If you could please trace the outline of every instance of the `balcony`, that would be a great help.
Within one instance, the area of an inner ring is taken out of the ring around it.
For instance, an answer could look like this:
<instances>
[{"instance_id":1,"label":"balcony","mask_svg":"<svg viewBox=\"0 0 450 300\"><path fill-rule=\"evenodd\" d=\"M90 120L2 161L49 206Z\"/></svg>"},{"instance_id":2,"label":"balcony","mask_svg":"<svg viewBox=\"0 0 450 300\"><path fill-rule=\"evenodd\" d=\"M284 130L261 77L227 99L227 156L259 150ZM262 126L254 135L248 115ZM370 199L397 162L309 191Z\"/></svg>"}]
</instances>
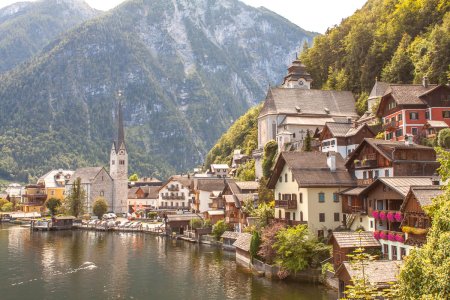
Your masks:
<instances>
[{"instance_id":1,"label":"balcony","mask_svg":"<svg viewBox=\"0 0 450 300\"><path fill-rule=\"evenodd\" d=\"M166 195L162 195L162 199L165 200L185 200L185 197L183 196L178 196Z\"/></svg>"},{"instance_id":2,"label":"balcony","mask_svg":"<svg viewBox=\"0 0 450 300\"><path fill-rule=\"evenodd\" d=\"M350 205L346 205L344 206L343 207L343 213L351 214L358 213L363 213L363 214L367 213L366 209L361 205L354 205L348 206Z\"/></svg>"},{"instance_id":3,"label":"balcony","mask_svg":"<svg viewBox=\"0 0 450 300\"><path fill-rule=\"evenodd\" d=\"M368 178L364 179L357 179L357 185L360 186L367 186L374 182L375 179L373 178Z\"/></svg>"},{"instance_id":4,"label":"balcony","mask_svg":"<svg viewBox=\"0 0 450 300\"><path fill-rule=\"evenodd\" d=\"M160 206L159 209L162 210L190 210L190 208L186 206Z\"/></svg>"},{"instance_id":5,"label":"balcony","mask_svg":"<svg viewBox=\"0 0 450 300\"><path fill-rule=\"evenodd\" d=\"M354 163L355 169L369 168L373 168L377 167L377 161L375 160L363 159L362 161L358 160L354 160Z\"/></svg>"},{"instance_id":6,"label":"balcony","mask_svg":"<svg viewBox=\"0 0 450 300\"><path fill-rule=\"evenodd\" d=\"M275 200L275 207L278 208L293 209L297 209L297 201L295 200Z\"/></svg>"},{"instance_id":7,"label":"balcony","mask_svg":"<svg viewBox=\"0 0 450 300\"><path fill-rule=\"evenodd\" d=\"M298 225L307 224L307 222L305 221L299 221L287 219L279 219L277 218L273 220L276 222L282 223L289 226L294 226Z\"/></svg>"},{"instance_id":8,"label":"balcony","mask_svg":"<svg viewBox=\"0 0 450 300\"><path fill-rule=\"evenodd\" d=\"M47 198L47 194L43 193L38 193L40 194L25 194L22 196L26 198L31 202L36 200L41 201L45 201Z\"/></svg>"},{"instance_id":9,"label":"balcony","mask_svg":"<svg viewBox=\"0 0 450 300\"><path fill-rule=\"evenodd\" d=\"M168 186L167 190L172 192L179 191L179 187L177 186Z\"/></svg>"},{"instance_id":10,"label":"balcony","mask_svg":"<svg viewBox=\"0 0 450 300\"><path fill-rule=\"evenodd\" d=\"M403 216L401 212L402 211L397 211L389 210L391 211L381 210L376 210L372 211L372 217L373 217L377 220L387 220L387 221L392 223L396 222L400 222L403 220Z\"/></svg>"},{"instance_id":11,"label":"balcony","mask_svg":"<svg viewBox=\"0 0 450 300\"><path fill-rule=\"evenodd\" d=\"M383 240L397 242L404 243L405 241L405 234L402 232L393 231L383 230L375 230L373 234L376 239L379 240Z\"/></svg>"},{"instance_id":12,"label":"balcony","mask_svg":"<svg viewBox=\"0 0 450 300\"><path fill-rule=\"evenodd\" d=\"M383 129L383 130L391 132L389 131L395 131L399 125L399 122L397 121L389 121L391 122L384 123L382 127Z\"/></svg>"}]
</instances>

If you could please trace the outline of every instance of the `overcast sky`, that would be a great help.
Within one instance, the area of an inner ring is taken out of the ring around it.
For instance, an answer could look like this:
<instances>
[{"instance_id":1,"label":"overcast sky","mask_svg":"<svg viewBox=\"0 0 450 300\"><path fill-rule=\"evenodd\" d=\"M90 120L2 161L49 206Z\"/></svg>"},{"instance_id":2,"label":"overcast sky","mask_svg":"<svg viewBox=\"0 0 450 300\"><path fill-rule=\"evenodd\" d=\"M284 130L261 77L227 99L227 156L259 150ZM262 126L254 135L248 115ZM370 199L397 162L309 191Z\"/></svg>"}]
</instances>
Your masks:
<instances>
[{"instance_id":1,"label":"overcast sky","mask_svg":"<svg viewBox=\"0 0 450 300\"><path fill-rule=\"evenodd\" d=\"M256 7L263 6L275 12L291 21L304 29L317 32L324 33L327 28L340 23L342 19L351 15L358 9L362 7L366 0L279 0L242 0L243 2ZM102 10L108 10L125 0L85 0L93 7ZM0 8L18 1L16 0L0 0Z\"/></svg>"}]
</instances>

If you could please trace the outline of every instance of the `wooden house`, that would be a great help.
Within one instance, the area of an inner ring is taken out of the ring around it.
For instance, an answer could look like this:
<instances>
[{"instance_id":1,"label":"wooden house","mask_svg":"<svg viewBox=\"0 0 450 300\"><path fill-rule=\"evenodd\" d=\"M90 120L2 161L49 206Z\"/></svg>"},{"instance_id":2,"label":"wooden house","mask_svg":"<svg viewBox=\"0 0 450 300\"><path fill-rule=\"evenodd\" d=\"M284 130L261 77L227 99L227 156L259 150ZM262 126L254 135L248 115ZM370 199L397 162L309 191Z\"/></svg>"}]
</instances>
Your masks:
<instances>
[{"instance_id":1,"label":"wooden house","mask_svg":"<svg viewBox=\"0 0 450 300\"><path fill-rule=\"evenodd\" d=\"M189 228L191 220L195 219L199 219L202 220L200 216L196 214L173 214L171 215L167 215L165 221L166 219L166 234L171 235L174 233L177 234L183 234L185 230Z\"/></svg>"},{"instance_id":2,"label":"wooden house","mask_svg":"<svg viewBox=\"0 0 450 300\"><path fill-rule=\"evenodd\" d=\"M361 268L356 265L353 265L348 262L343 262L336 271L336 277L338 277L339 283L339 298L346 298L344 293L347 286L352 284L354 279L361 279L364 275L367 282L379 289L384 289L390 287L391 284L396 282L398 274L399 274L402 262L400 261L384 261L375 260L366 263L364 267L364 274Z\"/></svg>"},{"instance_id":3,"label":"wooden house","mask_svg":"<svg viewBox=\"0 0 450 300\"><path fill-rule=\"evenodd\" d=\"M222 247L226 250L235 250L235 246L233 246L234 242L239 238L240 234L239 232L225 231L222 235L221 237L222 241Z\"/></svg>"},{"instance_id":4,"label":"wooden house","mask_svg":"<svg viewBox=\"0 0 450 300\"><path fill-rule=\"evenodd\" d=\"M248 268L251 266L250 244L251 244L252 235L248 233L241 233L237 239L233 244L236 250L236 262L239 264Z\"/></svg>"},{"instance_id":5,"label":"wooden house","mask_svg":"<svg viewBox=\"0 0 450 300\"><path fill-rule=\"evenodd\" d=\"M431 220L423 208L432 204L432 200L443 193L442 187L438 185L432 185L430 186L411 186L410 190L407 195L400 209L403 216L403 219L401 223L401 227L406 236L405 244L413 246L422 246L426 241L426 236L431 224Z\"/></svg>"},{"instance_id":6,"label":"wooden house","mask_svg":"<svg viewBox=\"0 0 450 300\"><path fill-rule=\"evenodd\" d=\"M348 255L352 253L355 249L360 248L364 248L366 252L370 252L376 254L376 252L381 252L381 245L379 241L375 239L372 232L365 231L361 232L346 232L333 232L330 241L333 247L333 261L334 269L337 270L340 265L345 261L349 261Z\"/></svg>"}]
</instances>

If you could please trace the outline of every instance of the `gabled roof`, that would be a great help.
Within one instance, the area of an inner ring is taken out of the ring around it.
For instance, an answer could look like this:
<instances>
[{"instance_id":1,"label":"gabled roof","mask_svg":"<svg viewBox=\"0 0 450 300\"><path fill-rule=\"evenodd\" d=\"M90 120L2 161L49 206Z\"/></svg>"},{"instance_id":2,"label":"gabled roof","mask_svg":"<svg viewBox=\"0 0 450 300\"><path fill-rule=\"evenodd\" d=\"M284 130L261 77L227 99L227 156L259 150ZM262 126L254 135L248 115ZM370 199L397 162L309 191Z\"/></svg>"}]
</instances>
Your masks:
<instances>
[{"instance_id":1,"label":"gabled roof","mask_svg":"<svg viewBox=\"0 0 450 300\"><path fill-rule=\"evenodd\" d=\"M141 199L158 199L159 195L158 192L160 187L158 186L141 186L139 187L133 187L128 190L128 199L138 199L136 194L138 190L142 190L144 194L144 198Z\"/></svg>"},{"instance_id":2,"label":"gabled roof","mask_svg":"<svg viewBox=\"0 0 450 300\"><path fill-rule=\"evenodd\" d=\"M248 252L250 251L250 247L252 235L248 233L241 233L237 239L233 244L235 247L244 251Z\"/></svg>"},{"instance_id":3,"label":"gabled roof","mask_svg":"<svg viewBox=\"0 0 450 300\"><path fill-rule=\"evenodd\" d=\"M342 195L352 195L356 196L360 195L360 193L366 188L364 187L356 187L354 188L350 188L345 190L339 193Z\"/></svg>"},{"instance_id":4,"label":"gabled roof","mask_svg":"<svg viewBox=\"0 0 450 300\"><path fill-rule=\"evenodd\" d=\"M223 178L195 178L194 181L194 190L199 191L206 191L210 192L217 191L223 191L223 190L225 186L225 182Z\"/></svg>"},{"instance_id":5,"label":"gabled roof","mask_svg":"<svg viewBox=\"0 0 450 300\"><path fill-rule=\"evenodd\" d=\"M334 138L341 137L350 137L354 136L359 133L362 129L366 129L370 132L372 136L376 136L367 124L362 124L356 127L353 123L347 123L349 122L344 123L336 122L327 122L321 134L325 132L327 127L331 134Z\"/></svg>"},{"instance_id":6,"label":"gabled roof","mask_svg":"<svg viewBox=\"0 0 450 300\"><path fill-rule=\"evenodd\" d=\"M370 283L379 287L386 287L390 286L390 283L397 281L397 277L400 271L401 266L403 262L395 260L374 260L366 263L364 269L366 278ZM361 268L358 267L358 265L353 265L347 261L343 262L336 272L336 276L337 275L346 270L352 279L358 278L362 278L363 274Z\"/></svg>"},{"instance_id":7,"label":"gabled roof","mask_svg":"<svg viewBox=\"0 0 450 300\"><path fill-rule=\"evenodd\" d=\"M445 121L433 120L428 120L424 126L426 127L437 128L449 128L449 126Z\"/></svg>"},{"instance_id":8,"label":"gabled roof","mask_svg":"<svg viewBox=\"0 0 450 300\"><path fill-rule=\"evenodd\" d=\"M345 163L345 167L349 167L352 161L358 156L360 151L366 146L368 145L372 147L383 156L390 161L394 160L393 159L394 150L399 149L405 149L426 150L433 151L435 150L431 147L414 144L406 145L405 142L399 141L395 141L385 140L370 138L365 138L358 146L350 155Z\"/></svg>"},{"instance_id":9,"label":"gabled roof","mask_svg":"<svg viewBox=\"0 0 450 300\"><path fill-rule=\"evenodd\" d=\"M389 95L391 95L394 99L399 105L418 105L425 104L423 100L419 98L425 94L437 87L437 85L433 84L428 85L428 87L425 87L421 84L390 84L388 89L383 97L383 98Z\"/></svg>"},{"instance_id":10,"label":"gabled roof","mask_svg":"<svg viewBox=\"0 0 450 300\"><path fill-rule=\"evenodd\" d=\"M47 189L48 188L49 188L61 186L56 180L55 176L59 175L64 177L62 181L64 186L64 181L69 179L74 173L74 171L70 170L64 170L61 169L57 170L52 170L48 172L44 175L39 178L37 182L39 183L43 183Z\"/></svg>"},{"instance_id":11,"label":"gabled roof","mask_svg":"<svg viewBox=\"0 0 450 300\"><path fill-rule=\"evenodd\" d=\"M292 88L269 88L264 105L259 115L261 117L269 114L302 115L338 116L352 116L357 117L355 110L355 101L353 95L350 91L338 91Z\"/></svg>"},{"instance_id":12,"label":"gabled roof","mask_svg":"<svg viewBox=\"0 0 450 300\"><path fill-rule=\"evenodd\" d=\"M242 234L238 232L226 231L222 234L221 238L234 239L234 240L238 239L238 237Z\"/></svg>"},{"instance_id":13,"label":"gabled roof","mask_svg":"<svg viewBox=\"0 0 450 300\"><path fill-rule=\"evenodd\" d=\"M432 185L432 181L431 177L422 176L418 177L408 176L402 177L383 177L379 178L371 184L364 189L360 194L365 194L380 184L383 184L389 187L405 198L409 191L412 186L428 186Z\"/></svg>"},{"instance_id":14,"label":"gabled roof","mask_svg":"<svg viewBox=\"0 0 450 300\"><path fill-rule=\"evenodd\" d=\"M81 183L84 184L88 184L92 182L99 173L103 170L104 170L104 167L87 167L83 168L80 168L75 171L72 176L68 183L69 184L73 184L74 182L77 178L81 178ZM104 172L109 176L108 172Z\"/></svg>"},{"instance_id":15,"label":"gabled roof","mask_svg":"<svg viewBox=\"0 0 450 300\"><path fill-rule=\"evenodd\" d=\"M272 189L274 188L283 169L286 164L292 172L299 186L306 187L321 186L319 187L330 186L354 186L355 182L347 170L344 165L344 161L340 155L335 155L336 165L336 171L332 172L327 164L327 157L332 153L312 152L282 152L279 156L276 162L273 173L268 183L268 187Z\"/></svg>"},{"instance_id":16,"label":"gabled roof","mask_svg":"<svg viewBox=\"0 0 450 300\"><path fill-rule=\"evenodd\" d=\"M175 181L181 184L185 187L190 188L188 189L192 188L193 182L193 178L189 177L191 176L181 175L176 175L172 176L162 185L158 187L158 191L162 190L165 187L170 184L170 183Z\"/></svg>"},{"instance_id":17,"label":"gabled roof","mask_svg":"<svg viewBox=\"0 0 450 300\"><path fill-rule=\"evenodd\" d=\"M240 191L247 190L258 190L259 186L259 182L255 181L242 181L238 182L235 182L238 187L239 187Z\"/></svg>"},{"instance_id":18,"label":"gabled roof","mask_svg":"<svg viewBox=\"0 0 450 300\"><path fill-rule=\"evenodd\" d=\"M356 248L361 247L365 248L372 247L381 247L380 242L373 237L373 232L364 231L362 232L333 232L332 237L337 243L340 248Z\"/></svg>"},{"instance_id":19,"label":"gabled roof","mask_svg":"<svg viewBox=\"0 0 450 300\"><path fill-rule=\"evenodd\" d=\"M369 99L373 99L381 97L384 95L389 87L389 83L378 81L376 81L369 95Z\"/></svg>"},{"instance_id":20,"label":"gabled roof","mask_svg":"<svg viewBox=\"0 0 450 300\"><path fill-rule=\"evenodd\" d=\"M413 197L415 198L421 207L428 206L432 204L432 200L437 197L443 194L442 186L436 185L429 185L425 186L411 186L409 191L406 197L406 201L404 201L402 205L400 210L402 210L403 211L406 206L407 202Z\"/></svg>"}]
</instances>

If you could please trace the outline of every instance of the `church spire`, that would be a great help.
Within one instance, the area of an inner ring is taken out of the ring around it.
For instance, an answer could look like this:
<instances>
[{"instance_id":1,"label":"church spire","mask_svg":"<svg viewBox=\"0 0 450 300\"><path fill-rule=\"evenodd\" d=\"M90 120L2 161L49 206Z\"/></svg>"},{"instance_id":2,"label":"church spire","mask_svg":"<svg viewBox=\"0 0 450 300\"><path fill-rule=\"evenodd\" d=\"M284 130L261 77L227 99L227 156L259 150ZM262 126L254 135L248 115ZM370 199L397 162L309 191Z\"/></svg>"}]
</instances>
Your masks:
<instances>
[{"instance_id":1,"label":"church spire","mask_svg":"<svg viewBox=\"0 0 450 300\"><path fill-rule=\"evenodd\" d=\"M119 100L118 109L118 130L117 143L117 147L120 148L124 142L124 136L125 138L124 131L123 120L122 105L121 100Z\"/></svg>"}]
</instances>

